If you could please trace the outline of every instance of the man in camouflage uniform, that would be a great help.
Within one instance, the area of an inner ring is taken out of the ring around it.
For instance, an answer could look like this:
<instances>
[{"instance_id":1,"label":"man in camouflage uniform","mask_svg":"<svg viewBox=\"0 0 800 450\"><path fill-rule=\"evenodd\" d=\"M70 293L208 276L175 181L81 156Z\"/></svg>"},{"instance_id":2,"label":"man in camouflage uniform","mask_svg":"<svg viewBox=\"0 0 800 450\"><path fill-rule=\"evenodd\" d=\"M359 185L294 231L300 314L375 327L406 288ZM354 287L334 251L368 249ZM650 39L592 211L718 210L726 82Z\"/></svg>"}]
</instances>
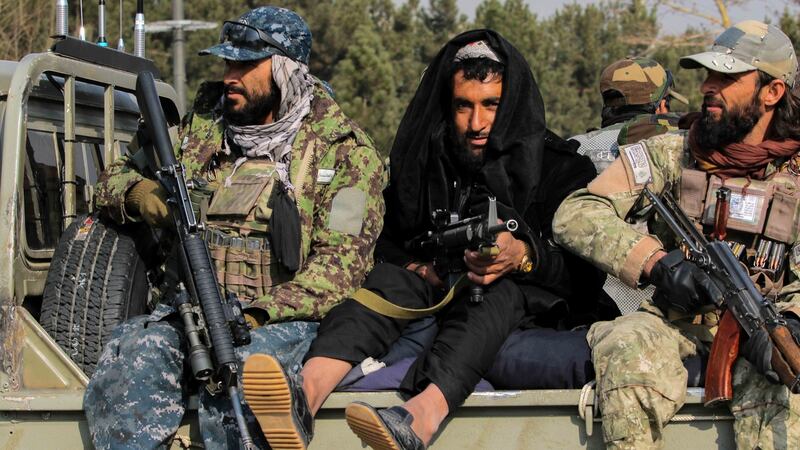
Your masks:
<instances>
[{"instance_id":1,"label":"man in camouflage uniform","mask_svg":"<svg viewBox=\"0 0 800 450\"><path fill-rule=\"evenodd\" d=\"M184 122L175 151L193 185L190 193L195 211L207 225L206 236L222 289L238 294L250 324L265 325L252 331L252 344L236 349L240 359L254 352L272 354L290 371L296 371L318 327L317 321L359 286L372 263L373 246L382 226L385 171L369 137L341 111L321 81L307 73L312 36L305 22L295 12L275 7L259 7L224 25L220 44L201 52L225 59L223 82L203 84L193 110ZM85 410L96 448L152 448L165 445L177 430L185 410L191 382L183 377L186 359L184 338L168 294L151 316L134 318L116 329L86 390ZM141 152L115 162L97 185L97 204L103 213L121 223L143 220L154 226L167 225L169 216L163 189L154 181L142 176ZM241 441L227 401L200 389L200 422L206 448L238 447ZM261 448L267 446L249 409L245 410L254 437Z\"/></svg>"},{"instance_id":2,"label":"man in camouflage uniform","mask_svg":"<svg viewBox=\"0 0 800 450\"><path fill-rule=\"evenodd\" d=\"M635 312L612 321L593 324L587 339L592 348L605 441L609 448L662 448L662 429L685 401L687 373L680 361L692 355L707 353L719 318L710 303L721 296L704 272L684 258L680 248L665 254L665 249L674 248L675 239L658 216L649 218L650 234L637 231L624 220L642 212L647 205L639 199L645 186L657 193L669 190L679 197L682 209L708 232L711 225L723 223L714 218L715 194L723 182L732 192L725 234L733 250L747 265L750 274L767 298L773 300L790 327L797 330L800 307L800 245L797 232L799 140L798 99L789 92L797 75L797 59L789 38L775 26L748 20L723 31L709 51L680 59L683 68L706 68L709 73L701 88L704 95L703 113L688 130L664 134L620 149L621 157L585 189L575 192L561 205L553 221L556 240L633 287L644 281L656 286L656 295ZM776 377L771 370L771 343L758 333L744 341L734 368L731 408L736 420L734 428L738 448L783 449L800 448L800 397L774 381ZM779 249L771 254L771 264L764 264L762 245Z\"/></svg>"},{"instance_id":3,"label":"man in camouflage uniform","mask_svg":"<svg viewBox=\"0 0 800 450\"><path fill-rule=\"evenodd\" d=\"M599 174L609 166L619 155L619 146L636 142L646 138L678 129L679 114L670 113L671 98L688 105L686 98L673 90L674 82L671 72L663 68L657 61L645 58L619 60L606 67L601 73L600 82L600 91L604 104L602 112L602 128L570 138L580 142L579 153L590 157ZM648 287L642 290L631 289L614 277L608 277L603 290L614 300L623 314L635 310L644 299L653 295L653 289Z\"/></svg>"},{"instance_id":4,"label":"man in camouflage uniform","mask_svg":"<svg viewBox=\"0 0 800 450\"><path fill-rule=\"evenodd\" d=\"M618 60L604 69L600 78L600 91L603 99L602 128L572 137L581 144L579 153L589 156L599 173L609 166L619 155L619 146L677 129L679 115L670 113L671 98L688 105L688 100L682 95L674 91L674 82L671 72L665 69L656 61L646 58Z\"/></svg>"}]
</instances>

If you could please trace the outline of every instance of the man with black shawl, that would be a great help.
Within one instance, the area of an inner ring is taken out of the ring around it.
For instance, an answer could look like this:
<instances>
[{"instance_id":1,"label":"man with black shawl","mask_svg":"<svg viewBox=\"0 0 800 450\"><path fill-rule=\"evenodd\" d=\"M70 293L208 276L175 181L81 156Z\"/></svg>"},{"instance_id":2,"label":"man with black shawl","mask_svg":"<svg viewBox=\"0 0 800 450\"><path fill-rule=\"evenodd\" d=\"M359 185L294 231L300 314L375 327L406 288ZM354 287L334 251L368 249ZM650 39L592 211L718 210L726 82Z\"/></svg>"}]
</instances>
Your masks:
<instances>
[{"instance_id":1,"label":"man with black shawl","mask_svg":"<svg viewBox=\"0 0 800 450\"><path fill-rule=\"evenodd\" d=\"M518 328L563 326L572 310L586 310L593 307L604 278L597 270L552 243L551 220L560 202L571 192L586 185L596 173L589 159L576 154L575 147L546 130L542 99L528 63L512 45L492 30L477 30L458 35L442 49L426 71L400 125L390 156L391 170L390 187L383 193L387 203L384 229L376 250L377 264L363 287L404 308L426 308L437 303L446 288L434 269L430 252L408 249L411 239L433 228L431 213L437 209L457 213L463 218L487 213L489 197L495 197L500 220L516 220L520 226L514 233L504 232L497 235L497 253L491 257L467 250L462 257L470 281L485 287L482 303L469 302L465 291L438 313L439 332L431 346L414 363L402 382L401 391L413 397L402 406L378 411L363 403L352 403L347 410L349 424L362 440L375 448L410 449L424 448L447 415L465 401L483 375L488 372L506 338ZM309 441L313 415L347 372L367 357L381 357L404 330L409 321L383 316L351 298L330 311L305 359L302 377L284 374L275 360L266 355L254 355L248 360L244 370L261 371L291 394L294 407L283 415L284 423L294 423L293 432ZM271 400L264 395L264 410L276 411L284 397ZM588 350L579 356L588 362ZM277 420L274 414L263 419Z\"/></svg>"}]
</instances>

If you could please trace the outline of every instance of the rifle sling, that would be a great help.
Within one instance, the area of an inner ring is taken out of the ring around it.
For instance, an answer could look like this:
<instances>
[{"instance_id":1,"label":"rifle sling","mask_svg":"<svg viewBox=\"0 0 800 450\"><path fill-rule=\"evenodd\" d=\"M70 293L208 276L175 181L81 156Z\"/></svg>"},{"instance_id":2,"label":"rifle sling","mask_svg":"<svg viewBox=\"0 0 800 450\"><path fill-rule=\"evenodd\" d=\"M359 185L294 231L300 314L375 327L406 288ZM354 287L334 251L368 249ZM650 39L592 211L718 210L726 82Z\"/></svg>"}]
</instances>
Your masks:
<instances>
[{"instance_id":1,"label":"rifle sling","mask_svg":"<svg viewBox=\"0 0 800 450\"><path fill-rule=\"evenodd\" d=\"M456 295L459 291L467 285L469 281L465 274L462 274L440 302L433 306L421 309L407 308L396 305L371 291L363 288L357 290L351 297L356 301L371 310L385 316L397 319L411 320L420 318L434 314L446 306Z\"/></svg>"}]
</instances>

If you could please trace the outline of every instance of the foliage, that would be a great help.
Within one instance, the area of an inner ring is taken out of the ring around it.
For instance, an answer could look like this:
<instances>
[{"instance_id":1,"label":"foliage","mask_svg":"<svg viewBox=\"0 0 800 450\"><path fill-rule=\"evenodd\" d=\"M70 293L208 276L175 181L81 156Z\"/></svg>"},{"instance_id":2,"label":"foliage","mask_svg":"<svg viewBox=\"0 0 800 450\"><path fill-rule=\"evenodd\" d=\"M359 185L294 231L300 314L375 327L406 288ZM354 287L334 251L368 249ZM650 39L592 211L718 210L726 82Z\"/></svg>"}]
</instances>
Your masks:
<instances>
[{"instance_id":1,"label":"foliage","mask_svg":"<svg viewBox=\"0 0 800 450\"><path fill-rule=\"evenodd\" d=\"M609 63L627 56L646 56L655 58L674 73L677 90L691 99L690 107L673 102L673 108L679 110L698 109L702 98L699 89L704 71L679 69L679 57L704 49L717 31L689 29L680 35L665 34L661 29L656 8L663 3L644 0L605 0L594 4L568 3L548 18L540 18L530 10L530 0L482 0L471 22L459 11L456 0L279 0L273 3L296 11L308 21L314 37L311 65L311 73L331 83L344 110L371 134L382 151L388 152L395 130L427 64L446 41L465 29L484 27L495 29L512 42L528 60L545 99L548 126L563 135L570 136L599 125L601 102L598 87L599 73ZM0 1L0 58L18 59L27 53L46 49L53 21L53 0ZM218 29L185 32L187 88L190 103L201 80L220 78L223 65L215 57L199 57L196 52L216 43ZM186 0L185 18L221 23L264 3L251 0ZM132 26L136 0L107 0L106 27L109 45L115 48L119 34L119 9L123 9L123 37L130 52L133 45ZM163 78L172 81L172 33L155 33L147 36L147 52L160 68ZM149 22L172 18L172 0L147 0L146 15ZM96 39L97 2L85 0L83 12L88 40ZM780 19L780 25L795 42L800 38L800 16L786 11ZM77 33L79 1L71 0L70 30Z\"/></svg>"}]
</instances>

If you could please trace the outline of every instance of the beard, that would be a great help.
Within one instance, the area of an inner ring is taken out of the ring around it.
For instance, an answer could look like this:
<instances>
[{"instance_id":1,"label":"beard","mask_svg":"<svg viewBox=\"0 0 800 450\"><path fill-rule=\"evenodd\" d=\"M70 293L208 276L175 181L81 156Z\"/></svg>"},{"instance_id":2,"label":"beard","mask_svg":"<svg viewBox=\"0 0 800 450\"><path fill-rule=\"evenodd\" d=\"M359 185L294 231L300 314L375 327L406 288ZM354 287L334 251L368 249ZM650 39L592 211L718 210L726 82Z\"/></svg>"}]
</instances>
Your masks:
<instances>
[{"instance_id":1,"label":"beard","mask_svg":"<svg viewBox=\"0 0 800 450\"><path fill-rule=\"evenodd\" d=\"M223 106L223 116L228 123L239 126L257 125L263 123L266 116L275 109L279 101L279 97L277 88L274 84L268 92L249 92L242 88L235 86L225 86L225 93L231 92L241 95L245 101L243 105L237 110L233 110L233 105L226 100Z\"/></svg>"},{"instance_id":2,"label":"beard","mask_svg":"<svg viewBox=\"0 0 800 450\"><path fill-rule=\"evenodd\" d=\"M763 114L759 104L758 92L755 92L750 102L745 106L728 109L722 102L709 95L705 96L700 119L697 121L695 139L700 148L720 150L730 144L741 142L752 130ZM717 120L708 112L707 105L716 106L722 109L721 116Z\"/></svg>"},{"instance_id":3,"label":"beard","mask_svg":"<svg viewBox=\"0 0 800 450\"><path fill-rule=\"evenodd\" d=\"M476 154L471 150L468 144L468 139L482 136L482 133L468 132L461 134L457 133L452 126L449 127L450 141L453 143L451 152L455 159L459 167L465 170L470 174L478 173L485 163L485 147Z\"/></svg>"}]
</instances>

